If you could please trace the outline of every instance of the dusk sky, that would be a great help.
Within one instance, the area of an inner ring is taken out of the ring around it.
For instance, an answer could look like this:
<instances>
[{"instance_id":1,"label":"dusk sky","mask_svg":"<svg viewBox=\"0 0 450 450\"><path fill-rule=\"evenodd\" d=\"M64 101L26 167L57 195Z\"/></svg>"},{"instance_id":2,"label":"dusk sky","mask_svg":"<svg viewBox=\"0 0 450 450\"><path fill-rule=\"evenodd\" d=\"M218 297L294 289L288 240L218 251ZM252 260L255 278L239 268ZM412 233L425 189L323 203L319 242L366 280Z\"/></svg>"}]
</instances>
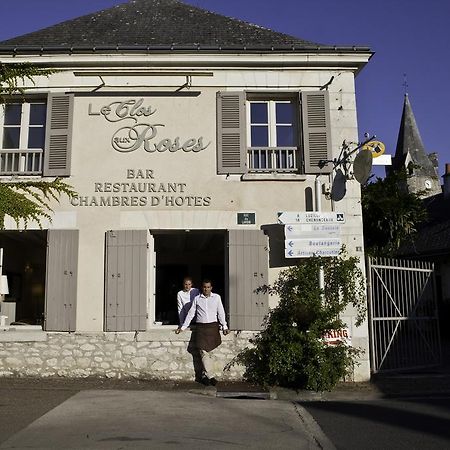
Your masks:
<instances>
[{"instance_id":1,"label":"dusk sky","mask_svg":"<svg viewBox=\"0 0 450 450\"><path fill-rule=\"evenodd\" d=\"M375 135L386 144L386 153L394 155L405 90L404 83L406 74L407 90L426 151L438 152L442 176L445 163L450 161L450 140L446 133L450 128L450 87L448 83L450 76L450 0L320 0L184 0L189 4L314 42L333 45L368 45L375 54L369 63L359 75L356 84L358 114L359 137L362 141L365 132ZM67 20L124 3L126 0L76 0L72 1L54 0L0 0L0 41L40 29Z\"/></svg>"}]
</instances>

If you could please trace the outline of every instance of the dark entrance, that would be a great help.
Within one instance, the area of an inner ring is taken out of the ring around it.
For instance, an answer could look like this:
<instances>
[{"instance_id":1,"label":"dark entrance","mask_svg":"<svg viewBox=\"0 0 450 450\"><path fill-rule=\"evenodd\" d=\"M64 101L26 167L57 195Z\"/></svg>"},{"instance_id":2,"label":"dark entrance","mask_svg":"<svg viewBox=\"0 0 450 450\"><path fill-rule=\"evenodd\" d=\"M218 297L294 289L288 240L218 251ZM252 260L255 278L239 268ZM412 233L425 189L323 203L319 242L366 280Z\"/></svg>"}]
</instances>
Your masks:
<instances>
[{"instance_id":1,"label":"dark entrance","mask_svg":"<svg viewBox=\"0 0 450 450\"><path fill-rule=\"evenodd\" d=\"M178 324L177 302L177 293L182 287L182 281L185 276L190 276L193 280L194 287L200 288L202 279L212 279L213 291L221 295L223 300L225 299L225 240L226 232L221 230L178 230L176 231L151 231L154 238L154 245L156 257L155 315L155 321L160 322L164 325L173 325Z\"/></svg>"},{"instance_id":2,"label":"dark entrance","mask_svg":"<svg viewBox=\"0 0 450 450\"><path fill-rule=\"evenodd\" d=\"M11 315L15 304L15 317L9 317L8 323L23 325L42 325L44 317L45 303L46 252L47 246L47 232L40 230L32 230L28 231L0 231L0 246L3 250L3 275L7 275L9 290L9 294L5 296L5 302L10 304L8 310Z\"/></svg>"}]
</instances>

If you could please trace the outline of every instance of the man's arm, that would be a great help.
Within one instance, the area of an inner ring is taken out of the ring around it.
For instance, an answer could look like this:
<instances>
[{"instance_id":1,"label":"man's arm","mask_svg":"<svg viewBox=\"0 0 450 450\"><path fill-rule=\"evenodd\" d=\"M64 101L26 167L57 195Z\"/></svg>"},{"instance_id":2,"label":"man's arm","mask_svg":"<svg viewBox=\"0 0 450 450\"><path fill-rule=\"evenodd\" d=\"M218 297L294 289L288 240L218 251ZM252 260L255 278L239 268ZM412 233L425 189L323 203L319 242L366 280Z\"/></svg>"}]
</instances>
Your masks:
<instances>
[{"instance_id":1,"label":"man's arm","mask_svg":"<svg viewBox=\"0 0 450 450\"><path fill-rule=\"evenodd\" d=\"M217 314L219 322L222 327L223 331L224 336L225 335L229 333L228 327L226 321L225 313L223 305L221 299L220 295L216 294L218 298L218 302L217 309L218 309Z\"/></svg>"},{"instance_id":2,"label":"man's arm","mask_svg":"<svg viewBox=\"0 0 450 450\"><path fill-rule=\"evenodd\" d=\"M177 295L177 303L178 311L178 315L180 315L180 313L183 307L183 303L181 294L181 290Z\"/></svg>"},{"instance_id":3,"label":"man's arm","mask_svg":"<svg viewBox=\"0 0 450 450\"><path fill-rule=\"evenodd\" d=\"M197 299L196 297L193 301L191 306L181 327L180 327L176 330L176 334L179 334L180 332L185 330L190 324L195 315L197 306Z\"/></svg>"}]
</instances>

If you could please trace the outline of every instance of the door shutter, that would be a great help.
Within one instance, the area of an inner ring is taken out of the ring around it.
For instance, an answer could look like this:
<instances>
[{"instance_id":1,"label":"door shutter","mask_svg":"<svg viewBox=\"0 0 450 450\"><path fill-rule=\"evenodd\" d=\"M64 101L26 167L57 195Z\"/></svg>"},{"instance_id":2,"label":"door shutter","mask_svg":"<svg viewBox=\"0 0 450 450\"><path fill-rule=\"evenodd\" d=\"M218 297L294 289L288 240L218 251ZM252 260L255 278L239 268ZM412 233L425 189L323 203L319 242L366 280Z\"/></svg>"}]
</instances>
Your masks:
<instances>
[{"instance_id":1,"label":"door shutter","mask_svg":"<svg viewBox=\"0 0 450 450\"><path fill-rule=\"evenodd\" d=\"M77 279L78 251L78 244L79 234L78 230L48 230L47 241L46 280L45 297L45 329L48 331L75 331L76 319Z\"/></svg>"},{"instance_id":2,"label":"door shutter","mask_svg":"<svg viewBox=\"0 0 450 450\"><path fill-rule=\"evenodd\" d=\"M218 174L244 174L247 170L247 158L246 141L245 96L245 92L219 92L217 95L217 152Z\"/></svg>"},{"instance_id":3,"label":"door shutter","mask_svg":"<svg viewBox=\"0 0 450 450\"><path fill-rule=\"evenodd\" d=\"M331 141L330 122L329 97L327 91L316 91L312 92L301 92L302 110L303 134L305 173L309 174L330 173L332 170L332 163L327 164L322 168L319 167L319 160L331 160Z\"/></svg>"},{"instance_id":4,"label":"door shutter","mask_svg":"<svg viewBox=\"0 0 450 450\"><path fill-rule=\"evenodd\" d=\"M228 298L230 328L236 330L260 330L263 319L268 312L268 293L256 293L255 290L268 283L268 243L267 238L261 230L228 230L228 278L229 300Z\"/></svg>"},{"instance_id":5,"label":"door shutter","mask_svg":"<svg viewBox=\"0 0 450 450\"><path fill-rule=\"evenodd\" d=\"M53 176L57 177L70 175L71 152L71 138L73 107L73 95L53 94L48 95L47 112L47 116L46 137L44 155L44 165L43 176Z\"/></svg>"},{"instance_id":6,"label":"door shutter","mask_svg":"<svg viewBox=\"0 0 450 450\"><path fill-rule=\"evenodd\" d=\"M122 230L120 231L108 231L106 238L106 272L105 307L105 331L140 331L146 329L147 309L146 305L147 291L147 230Z\"/></svg>"}]
</instances>

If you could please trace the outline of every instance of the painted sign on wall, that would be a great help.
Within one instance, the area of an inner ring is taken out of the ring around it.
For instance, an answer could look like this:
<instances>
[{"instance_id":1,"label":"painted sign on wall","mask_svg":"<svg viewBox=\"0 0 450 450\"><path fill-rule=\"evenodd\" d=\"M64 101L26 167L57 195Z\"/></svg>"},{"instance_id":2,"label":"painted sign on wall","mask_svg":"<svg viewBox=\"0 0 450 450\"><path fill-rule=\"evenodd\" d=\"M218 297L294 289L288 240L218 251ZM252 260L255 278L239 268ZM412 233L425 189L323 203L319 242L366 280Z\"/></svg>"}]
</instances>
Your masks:
<instances>
[{"instance_id":1,"label":"painted sign on wall","mask_svg":"<svg viewBox=\"0 0 450 450\"><path fill-rule=\"evenodd\" d=\"M151 153L158 152L168 152L172 153L177 151L192 152L196 153L204 150L209 146L211 142L203 143L203 136L197 137L161 137L161 130L166 124L151 121L150 117L156 114L157 110L151 106L144 104L144 98L137 99L128 99L121 101L115 101L102 106L96 111L93 110L92 104L89 104L88 111L88 116L102 116L107 122L124 124L114 132L111 139L111 144L114 150L121 153L129 153L142 148L147 152Z\"/></svg>"}]
</instances>

